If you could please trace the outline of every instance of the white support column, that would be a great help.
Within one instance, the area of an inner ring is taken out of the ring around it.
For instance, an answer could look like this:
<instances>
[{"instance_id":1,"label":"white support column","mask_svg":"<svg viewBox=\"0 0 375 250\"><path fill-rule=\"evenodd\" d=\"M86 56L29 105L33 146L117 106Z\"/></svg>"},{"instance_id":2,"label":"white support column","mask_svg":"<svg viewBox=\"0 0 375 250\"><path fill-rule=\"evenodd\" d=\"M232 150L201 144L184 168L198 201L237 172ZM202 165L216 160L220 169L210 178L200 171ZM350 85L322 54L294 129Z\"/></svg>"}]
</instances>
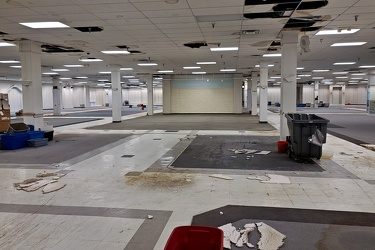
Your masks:
<instances>
[{"instance_id":1,"label":"white support column","mask_svg":"<svg viewBox=\"0 0 375 250\"><path fill-rule=\"evenodd\" d=\"M53 114L56 116L60 116L61 114L61 94L62 96L61 90L61 86L59 83L59 79L57 76L53 76L52 78L53 86Z\"/></svg>"},{"instance_id":2,"label":"white support column","mask_svg":"<svg viewBox=\"0 0 375 250\"><path fill-rule=\"evenodd\" d=\"M255 116L256 115L258 115L258 105L257 101L258 99L257 92L258 76L258 72L252 72L252 76L251 91L251 114Z\"/></svg>"},{"instance_id":3,"label":"white support column","mask_svg":"<svg viewBox=\"0 0 375 250\"><path fill-rule=\"evenodd\" d=\"M368 74L368 81L367 104L367 114L375 115L375 70L371 70Z\"/></svg>"},{"instance_id":4,"label":"white support column","mask_svg":"<svg viewBox=\"0 0 375 250\"><path fill-rule=\"evenodd\" d=\"M111 73L112 93L112 122L115 123L119 123L121 122L122 110L122 89L120 79L120 67L118 66L112 66L111 69Z\"/></svg>"},{"instance_id":5,"label":"white support column","mask_svg":"<svg viewBox=\"0 0 375 250\"><path fill-rule=\"evenodd\" d=\"M251 113L252 97L251 87L252 83L251 84L250 80L249 78L246 82L246 87L247 85L246 92L246 98L247 104L246 108L247 107L246 111L249 113Z\"/></svg>"},{"instance_id":6,"label":"white support column","mask_svg":"<svg viewBox=\"0 0 375 250\"><path fill-rule=\"evenodd\" d=\"M259 122L262 123L267 123L267 116L268 98L268 63L263 61L261 62L260 63L260 91L259 110Z\"/></svg>"},{"instance_id":7,"label":"white support column","mask_svg":"<svg viewBox=\"0 0 375 250\"><path fill-rule=\"evenodd\" d=\"M23 120L25 124L35 125L35 130L43 129L44 125L43 116L42 79L41 68L41 55L40 44L31 41L25 40L27 41L21 41L19 45L19 49L21 60L22 69L21 72L23 84Z\"/></svg>"},{"instance_id":8,"label":"white support column","mask_svg":"<svg viewBox=\"0 0 375 250\"><path fill-rule=\"evenodd\" d=\"M163 79L162 85L163 91L162 93L163 97L163 114L170 114L171 112L171 79Z\"/></svg>"},{"instance_id":9,"label":"white support column","mask_svg":"<svg viewBox=\"0 0 375 250\"><path fill-rule=\"evenodd\" d=\"M280 140L285 141L287 136L289 135L289 131L287 125L287 120L285 116L286 113L292 113L296 112L296 104L297 86L296 81L297 69L297 51L298 37L299 31L292 30L288 31L282 31L282 38L281 42L282 46L281 73L281 99L280 122Z\"/></svg>"},{"instance_id":10,"label":"white support column","mask_svg":"<svg viewBox=\"0 0 375 250\"><path fill-rule=\"evenodd\" d=\"M242 77L236 76L234 78L234 97L233 102L234 100L233 107L233 113L236 114L242 114L242 85L243 81Z\"/></svg>"},{"instance_id":11,"label":"white support column","mask_svg":"<svg viewBox=\"0 0 375 250\"><path fill-rule=\"evenodd\" d=\"M319 81L315 81L314 86L314 99L313 99L314 101L313 106L314 108L318 108L319 100Z\"/></svg>"},{"instance_id":12,"label":"white support column","mask_svg":"<svg viewBox=\"0 0 375 250\"><path fill-rule=\"evenodd\" d=\"M85 97L85 105L86 109L88 107L90 107L90 89L89 85L87 85L84 87Z\"/></svg>"},{"instance_id":13,"label":"white support column","mask_svg":"<svg viewBox=\"0 0 375 250\"><path fill-rule=\"evenodd\" d=\"M249 106L248 103L248 83L246 79L243 83L243 92L242 90L243 94L243 111L246 111L244 112L248 111Z\"/></svg>"},{"instance_id":14,"label":"white support column","mask_svg":"<svg viewBox=\"0 0 375 250\"><path fill-rule=\"evenodd\" d=\"M148 75L146 79L147 89L147 101L148 99L147 106L147 114L149 115L153 115L154 113L153 95L153 77L151 74L149 77Z\"/></svg>"}]
</instances>

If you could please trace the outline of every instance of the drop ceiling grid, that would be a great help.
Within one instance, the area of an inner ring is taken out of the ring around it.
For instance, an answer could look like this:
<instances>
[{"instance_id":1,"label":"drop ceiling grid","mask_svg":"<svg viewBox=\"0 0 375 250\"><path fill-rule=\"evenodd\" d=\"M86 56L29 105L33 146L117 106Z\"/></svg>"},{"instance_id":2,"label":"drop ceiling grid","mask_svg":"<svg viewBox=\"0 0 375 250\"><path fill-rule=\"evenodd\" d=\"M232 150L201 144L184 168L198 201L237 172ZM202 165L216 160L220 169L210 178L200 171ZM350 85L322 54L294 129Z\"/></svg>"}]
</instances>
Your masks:
<instances>
[{"instance_id":1,"label":"drop ceiling grid","mask_svg":"<svg viewBox=\"0 0 375 250\"><path fill-rule=\"evenodd\" d=\"M194 16L202 16L219 15L223 15L232 14L230 15L237 14L243 14L243 7L239 7L241 6L237 7L233 7L217 8L199 8L195 9L195 8L192 9Z\"/></svg>"},{"instance_id":2,"label":"drop ceiling grid","mask_svg":"<svg viewBox=\"0 0 375 250\"><path fill-rule=\"evenodd\" d=\"M216 7L224 8L233 6L236 7L243 7L244 3L244 0L229 0L231 1L225 0L216 0L212 1L192 0L187 0L191 8L199 9L200 8L212 8Z\"/></svg>"}]
</instances>

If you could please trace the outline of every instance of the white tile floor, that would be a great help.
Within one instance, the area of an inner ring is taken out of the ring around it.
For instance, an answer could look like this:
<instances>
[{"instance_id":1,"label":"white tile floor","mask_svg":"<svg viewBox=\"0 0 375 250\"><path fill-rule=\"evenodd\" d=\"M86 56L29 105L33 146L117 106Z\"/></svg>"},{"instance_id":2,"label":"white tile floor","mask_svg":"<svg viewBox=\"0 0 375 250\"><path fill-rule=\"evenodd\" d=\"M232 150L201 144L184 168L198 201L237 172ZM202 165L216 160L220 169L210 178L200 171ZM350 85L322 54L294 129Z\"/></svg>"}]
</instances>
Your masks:
<instances>
[{"instance_id":1,"label":"white tile floor","mask_svg":"<svg viewBox=\"0 0 375 250\"><path fill-rule=\"evenodd\" d=\"M15 189L12 184L34 176L43 169L22 169L0 168L0 211L4 204L18 204L60 206L104 207L113 208L163 210L174 211L153 250L161 250L174 227L181 225L189 225L194 215L226 205L247 205L281 207L370 212L375 213L375 186L370 184L365 180L375 180L375 152L366 149L330 135L322 150L328 154L333 154L332 160L359 178L357 179L343 178L291 177L291 184L272 184L246 179L246 175L232 172L233 181L215 179L204 173L163 173L158 175L152 172L143 173L141 178L124 177L126 173L133 171L143 172L178 143L180 139L192 131L180 131L176 133L166 133L162 131L121 131L125 134L131 132L135 137L123 144L71 166L66 170L73 170L59 181L68 185L55 193L43 194L40 190L29 193ZM134 218L117 218L95 216L57 215L18 213L0 212L0 250L1 249L123 249L141 225L144 219ZM91 133L95 132L112 133L112 131L90 131L83 129L90 124L86 123L56 128L54 133ZM278 135L277 131L266 132L198 131L198 134L213 135ZM278 127L279 118L277 114L269 113L269 122ZM104 120L91 122L90 126L110 122L110 118ZM122 158L123 155L135 155L131 158ZM137 117L143 114L136 114L125 118ZM152 140L159 137L163 140Z\"/></svg>"}]
</instances>

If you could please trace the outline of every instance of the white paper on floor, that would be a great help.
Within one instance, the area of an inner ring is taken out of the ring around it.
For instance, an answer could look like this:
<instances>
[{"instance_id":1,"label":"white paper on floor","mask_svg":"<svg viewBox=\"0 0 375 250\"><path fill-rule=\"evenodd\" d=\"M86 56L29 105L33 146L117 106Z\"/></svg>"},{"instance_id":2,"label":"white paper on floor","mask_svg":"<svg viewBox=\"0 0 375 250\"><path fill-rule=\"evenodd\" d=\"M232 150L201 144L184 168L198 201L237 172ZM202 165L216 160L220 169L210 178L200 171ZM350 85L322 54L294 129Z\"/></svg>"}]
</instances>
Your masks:
<instances>
[{"instance_id":1,"label":"white paper on floor","mask_svg":"<svg viewBox=\"0 0 375 250\"><path fill-rule=\"evenodd\" d=\"M65 187L66 185L67 184L59 183L58 184L57 180L54 180L57 182L52 182L45 186L42 191L43 193L44 194L56 191Z\"/></svg>"},{"instance_id":2,"label":"white paper on floor","mask_svg":"<svg viewBox=\"0 0 375 250\"><path fill-rule=\"evenodd\" d=\"M291 184L291 181L289 177L287 176L272 174L267 174L264 176L258 176L260 175L251 176L247 177L247 179L252 180L258 180L263 183L269 183L286 184Z\"/></svg>"},{"instance_id":3,"label":"white paper on floor","mask_svg":"<svg viewBox=\"0 0 375 250\"><path fill-rule=\"evenodd\" d=\"M49 173L45 172L43 173L39 173L35 176L38 178L27 179L22 182L14 183L14 188L15 186L17 190L23 190L28 192L32 192L37 190L42 187L44 187L42 191L43 193L44 194L56 191L61 189L65 187L67 185L65 184L57 183L58 179L59 179L67 174L55 173ZM48 179L42 179L44 178L50 178Z\"/></svg>"},{"instance_id":4,"label":"white paper on floor","mask_svg":"<svg viewBox=\"0 0 375 250\"><path fill-rule=\"evenodd\" d=\"M226 180L234 180L234 178L220 174L213 174L209 176L209 177L221 179Z\"/></svg>"},{"instance_id":5,"label":"white paper on floor","mask_svg":"<svg viewBox=\"0 0 375 250\"><path fill-rule=\"evenodd\" d=\"M271 151L261 151L254 154L261 155L269 155L267 154L271 153Z\"/></svg>"},{"instance_id":6,"label":"white paper on floor","mask_svg":"<svg viewBox=\"0 0 375 250\"><path fill-rule=\"evenodd\" d=\"M270 226L262 222L257 223L251 223L244 225L244 229L237 229L230 223L224 225L219 227L224 233L223 241L223 245L225 249L231 249L231 243L235 244L238 247L242 247L246 245L248 248L252 248L256 247L249 242L248 243L249 233L257 229L261 236L257 244L260 250L276 250L280 248L284 243L284 239L286 239L286 236Z\"/></svg>"},{"instance_id":7,"label":"white paper on floor","mask_svg":"<svg viewBox=\"0 0 375 250\"><path fill-rule=\"evenodd\" d=\"M243 149L228 149L228 151L234 152L236 154L250 154L258 152L259 150Z\"/></svg>"}]
</instances>

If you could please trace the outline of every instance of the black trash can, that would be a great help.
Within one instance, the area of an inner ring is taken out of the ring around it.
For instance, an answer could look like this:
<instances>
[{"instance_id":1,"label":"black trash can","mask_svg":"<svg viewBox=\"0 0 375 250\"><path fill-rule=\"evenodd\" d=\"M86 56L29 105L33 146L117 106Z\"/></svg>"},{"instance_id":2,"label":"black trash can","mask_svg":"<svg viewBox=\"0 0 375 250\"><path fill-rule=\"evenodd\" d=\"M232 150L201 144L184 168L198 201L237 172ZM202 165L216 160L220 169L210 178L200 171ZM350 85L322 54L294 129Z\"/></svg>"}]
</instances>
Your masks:
<instances>
[{"instance_id":1,"label":"black trash can","mask_svg":"<svg viewBox=\"0 0 375 250\"><path fill-rule=\"evenodd\" d=\"M327 126L329 120L318 116L314 114L309 114L289 113L285 115L287 119L287 123L289 131L290 136L287 137L288 145L288 154L290 158L294 155L298 158L315 158L320 159L322 155L322 144L326 142ZM317 143L313 140L318 136L322 136L319 141L321 143Z\"/></svg>"}]
</instances>

